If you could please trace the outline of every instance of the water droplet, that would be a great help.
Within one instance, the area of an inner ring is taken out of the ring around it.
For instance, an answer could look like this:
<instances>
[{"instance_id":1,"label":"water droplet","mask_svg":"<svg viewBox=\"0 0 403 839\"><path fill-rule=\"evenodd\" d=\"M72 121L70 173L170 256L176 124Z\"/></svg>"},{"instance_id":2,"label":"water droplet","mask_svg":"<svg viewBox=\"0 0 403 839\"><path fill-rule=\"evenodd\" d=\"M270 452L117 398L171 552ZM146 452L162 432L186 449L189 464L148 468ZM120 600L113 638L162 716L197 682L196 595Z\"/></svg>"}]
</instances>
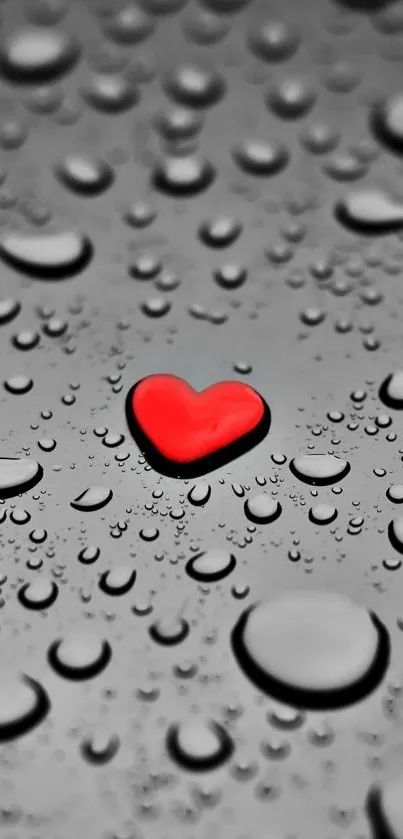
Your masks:
<instances>
[{"instance_id":1,"label":"water droplet","mask_svg":"<svg viewBox=\"0 0 403 839\"><path fill-rule=\"evenodd\" d=\"M258 176L270 176L275 175L282 171L289 161L289 152L284 144L274 141L268 142L257 139L247 139L236 146L233 150L233 156L235 161L241 169L250 174Z\"/></svg>"},{"instance_id":2,"label":"water droplet","mask_svg":"<svg viewBox=\"0 0 403 839\"><path fill-rule=\"evenodd\" d=\"M235 627L232 638L233 650L242 669L265 692L289 704L303 708L333 708L354 702L364 696L378 684L387 666L389 654L389 640L386 631L375 617L346 597L332 592L311 590L286 593L275 600L257 605L243 614ZM269 643L269 639L275 639L274 643Z\"/></svg>"},{"instance_id":3,"label":"water droplet","mask_svg":"<svg viewBox=\"0 0 403 839\"><path fill-rule=\"evenodd\" d=\"M161 618L152 623L149 629L149 634L154 641L165 646L172 646L183 642L189 634L190 629L189 624L183 617L173 616L168 615Z\"/></svg>"},{"instance_id":4,"label":"water droplet","mask_svg":"<svg viewBox=\"0 0 403 839\"><path fill-rule=\"evenodd\" d=\"M123 46L137 44L147 39L153 33L155 26L154 22L144 11L134 4L128 4L117 10L115 14L107 18L103 27L105 35L116 43Z\"/></svg>"},{"instance_id":5,"label":"water droplet","mask_svg":"<svg viewBox=\"0 0 403 839\"><path fill-rule=\"evenodd\" d=\"M43 687L35 680L24 674L20 676L10 672L2 672L0 695L0 742L5 742L13 740L25 734L39 724L49 712L51 706L49 698Z\"/></svg>"},{"instance_id":6,"label":"water droplet","mask_svg":"<svg viewBox=\"0 0 403 839\"><path fill-rule=\"evenodd\" d=\"M44 610L50 608L56 600L58 596L58 588L55 582L45 578L41 578L33 582L24 584L18 591L18 598L21 604L26 608L32 610Z\"/></svg>"},{"instance_id":7,"label":"water droplet","mask_svg":"<svg viewBox=\"0 0 403 839\"><path fill-rule=\"evenodd\" d=\"M371 115L371 126L378 140L390 150L399 154L403 154L403 95L399 92L384 99L376 104L373 109Z\"/></svg>"},{"instance_id":8,"label":"water droplet","mask_svg":"<svg viewBox=\"0 0 403 839\"><path fill-rule=\"evenodd\" d=\"M142 312L149 317L156 318L161 317L165 315L170 311L171 307L171 302L161 297L153 297L143 302L140 306Z\"/></svg>"},{"instance_id":9,"label":"water droplet","mask_svg":"<svg viewBox=\"0 0 403 839\"><path fill-rule=\"evenodd\" d=\"M267 103L271 111L277 116L283 119L297 119L303 117L310 111L314 104L316 99L316 95L312 88L304 80L297 78L292 78L284 80L267 95Z\"/></svg>"},{"instance_id":10,"label":"water droplet","mask_svg":"<svg viewBox=\"0 0 403 839\"><path fill-rule=\"evenodd\" d=\"M84 564L92 564L98 559L100 555L100 551L99 547L95 546L88 546L80 551L78 555L78 560Z\"/></svg>"},{"instance_id":11,"label":"water droplet","mask_svg":"<svg viewBox=\"0 0 403 839\"><path fill-rule=\"evenodd\" d=\"M337 518L338 514L337 509L333 506L325 503L321 503L314 506L310 508L309 514L309 518L312 523L320 525L326 525L331 523Z\"/></svg>"},{"instance_id":12,"label":"water droplet","mask_svg":"<svg viewBox=\"0 0 403 839\"><path fill-rule=\"evenodd\" d=\"M0 53L0 65L1 71L6 78L13 82L29 84L52 81L69 71L75 64L80 54L80 48L77 41L61 30L42 28L22 28L13 33L2 47Z\"/></svg>"},{"instance_id":13,"label":"water droplet","mask_svg":"<svg viewBox=\"0 0 403 839\"><path fill-rule=\"evenodd\" d=\"M213 248L224 248L234 243L241 233L242 227L240 223L235 219L229 216L219 216L203 222L199 229L199 237L204 244Z\"/></svg>"},{"instance_id":14,"label":"water droplet","mask_svg":"<svg viewBox=\"0 0 403 839\"><path fill-rule=\"evenodd\" d=\"M251 31L248 40L249 45L253 53L259 58L267 62L277 62L287 60L297 51L300 41L298 33L293 29L289 23L282 20L268 20L256 29Z\"/></svg>"},{"instance_id":15,"label":"water droplet","mask_svg":"<svg viewBox=\"0 0 403 839\"><path fill-rule=\"evenodd\" d=\"M106 594L113 596L119 596L125 594L131 590L136 580L136 571L129 566L121 565L105 572L99 577L99 588Z\"/></svg>"},{"instance_id":16,"label":"water droplet","mask_svg":"<svg viewBox=\"0 0 403 839\"><path fill-rule=\"evenodd\" d=\"M214 278L218 285L224 289L229 290L235 289L243 285L247 277L247 272L244 267L236 263L227 263L218 268L214 273Z\"/></svg>"},{"instance_id":17,"label":"water droplet","mask_svg":"<svg viewBox=\"0 0 403 839\"><path fill-rule=\"evenodd\" d=\"M397 410L403 409L403 370L398 370L386 377L381 385L379 391L379 397L384 404L389 408Z\"/></svg>"},{"instance_id":18,"label":"water droplet","mask_svg":"<svg viewBox=\"0 0 403 839\"><path fill-rule=\"evenodd\" d=\"M14 395L23 395L29 392L32 388L34 383L32 379L27 376L23 375L15 375L5 380L4 384L4 388L10 393Z\"/></svg>"},{"instance_id":19,"label":"water droplet","mask_svg":"<svg viewBox=\"0 0 403 839\"><path fill-rule=\"evenodd\" d=\"M165 81L165 89L170 96L181 105L191 108L202 108L209 107L215 104L223 97L226 87L223 77L216 71L212 69L207 69L201 66L194 64L186 64L180 66L174 71L168 75Z\"/></svg>"},{"instance_id":20,"label":"water droplet","mask_svg":"<svg viewBox=\"0 0 403 839\"><path fill-rule=\"evenodd\" d=\"M230 758L234 748L233 743L229 735L223 727L215 721L193 720L172 726L168 730L166 743L168 751L172 759L182 768L192 771L207 771L217 768Z\"/></svg>"},{"instance_id":21,"label":"water droplet","mask_svg":"<svg viewBox=\"0 0 403 839\"><path fill-rule=\"evenodd\" d=\"M192 487L188 494L188 499L194 506L199 506L203 505L207 503L210 497L211 493L211 486L206 482L199 482Z\"/></svg>"},{"instance_id":22,"label":"water droplet","mask_svg":"<svg viewBox=\"0 0 403 839\"><path fill-rule=\"evenodd\" d=\"M398 517L390 522L388 528L388 533L389 539L392 545L399 553L403 553L403 517Z\"/></svg>"},{"instance_id":23,"label":"water droplet","mask_svg":"<svg viewBox=\"0 0 403 839\"><path fill-rule=\"evenodd\" d=\"M3 325L11 321L20 313L21 309L21 305L18 301L13 298L7 298L0 301L0 325Z\"/></svg>"},{"instance_id":24,"label":"water droplet","mask_svg":"<svg viewBox=\"0 0 403 839\"><path fill-rule=\"evenodd\" d=\"M289 465L292 472L298 479L305 483L315 485L328 485L340 480L348 474L351 468L349 462L333 455L321 454L309 454L299 456L290 461Z\"/></svg>"},{"instance_id":25,"label":"water droplet","mask_svg":"<svg viewBox=\"0 0 403 839\"><path fill-rule=\"evenodd\" d=\"M133 82L119 74L111 74L101 73L99 74L94 74L91 80L82 88L82 95L85 101L93 108L108 114L115 114L130 109L138 100L138 91Z\"/></svg>"},{"instance_id":26,"label":"water droplet","mask_svg":"<svg viewBox=\"0 0 403 839\"><path fill-rule=\"evenodd\" d=\"M301 143L306 150L313 154L326 154L336 148L339 142L339 135L335 130L325 123L314 123L301 134Z\"/></svg>"},{"instance_id":27,"label":"water droplet","mask_svg":"<svg viewBox=\"0 0 403 839\"><path fill-rule=\"evenodd\" d=\"M335 216L341 224L354 232L365 234L383 234L392 233L403 228L403 202L398 202L384 191L377 189L364 189L359 191L351 192L335 205Z\"/></svg>"},{"instance_id":28,"label":"water droplet","mask_svg":"<svg viewBox=\"0 0 403 839\"><path fill-rule=\"evenodd\" d=\"M96 765L103 765L110 762L114 758L118 751L120 744L120 740L117 734L106 735L99 733L88 737L84 738L80 746L80 751L84 759L90 763ZM129 839L128 834L126 839Z\"/></svg>"},{"instance_id":29,"label":"water droplet","mask_svg":"<svg viewBox=\"0 0 403 839\"><path fill-rule=\"evenodd\" d=\"M93 256L93 248L89 238L73 231L56 233L42 234L28 234L16 232L5 232L0 237L0 258L7 264L26 275L41 279L61 279L73 276L85 269Z\"/></svg>"},{"instance_id":30,"label":"water droplet","mask_svg":"<svg viewBox=\"0 0 403 839\"><path fill-rule=\"evenodd\" d=\"M56 168L56 173L59 180L68 188L72 191L80 195L87 196L94 196L99 194L109 188L114 180L114 173L110 165L101 159L88 155L68 155Z\"/></svg>"},{"instance_id":31,"label":"water droplet","mask_svg":"<svg viewBox=\"0 0 403 839\"><path fill-rule=\"evenodd\" d=\"M0 498L7 498L14 497L31 489L43 478L43 470L41 466L37 461L26 458L0 458Z\"/></svg>"},{"instance_id":32,"label":"water droplet","mask_svg":"<svg viewBox=\"0 0 403 839\"><path fill-rule=\"evenodd\" d=\"M12 343L15 348L23 351L27 351L32 349L37 346L40 340L40 336L38 332L34 330L29 329L23 330L11 337Z\"/></svg>"},{"instance_id":33,"label":"water droplet","mask_svg":"<svg viewBox=\"0 0 403 839\"><path fill-rule=\"evenodd\" d=\"M396 484L389 487L386 493L389 500L395 503L403 503L403 485L399 484Z\"/></svg>"},{"instance_id":34,"label":"water droplet","mask_svg":"<svg viewBox=\"0 0 403 839\"><path fill-rule=\"evenodd\" d=\"M54 670L62 677L72 680L85 680L96 676L104 670L109 663L112 653L109 643L92 634L79 633L54 642L50 647L48 653L48 660Z\"/></svg>"},{"instance_id":35,"label":"water droplet","mask_svg":"<svg viewBox=\"0 0 403 839\"><path fill-rule=\"evenodd\" d=\"M251 521L257 524L266 524L274 521L281 515L282 509L281 505L278 500L275 499L264 493L262 493L246 500L244 504L244 511L247 518Z\"/></svg>"},{"instance_id":36,"label":"water droplet","mask_svg":"<svg viewBox=\"0 0 403 839\"><path fill-rule=\"evenodd\" d=\"M236 565L236 559L231 553L223 549L212 549L197 554L188 561L186 565L186 571L191 578L199 582L206 583L217 582L223 579L233 571Z\"/></svg>"},{"instance_id":37,"label":"water droplet","mask_svg":"<svg viewBox=\"0 0 403 839\"><path fill-rule=\"evenodd\" d=\"M99 510L109 503L113 496L113 492L110 488L104 487L94 486L87 488L71 502L71 506L78 511L87 512Z\"/></svg>"},{"instance_id":38,"label":"water droplet","mask_svg":"<svg viewBox=\"0 0 403 839\"><path fill-rule=\"evenodd\" d=\"M153 185L159 191L173 197L191 197L205 190L212 184L215 177L215 171L212 165L207 161L194 155L183 157L168 157L162 160L159 165L155 168L153 175Z\"/></svg>"}]
</instances>

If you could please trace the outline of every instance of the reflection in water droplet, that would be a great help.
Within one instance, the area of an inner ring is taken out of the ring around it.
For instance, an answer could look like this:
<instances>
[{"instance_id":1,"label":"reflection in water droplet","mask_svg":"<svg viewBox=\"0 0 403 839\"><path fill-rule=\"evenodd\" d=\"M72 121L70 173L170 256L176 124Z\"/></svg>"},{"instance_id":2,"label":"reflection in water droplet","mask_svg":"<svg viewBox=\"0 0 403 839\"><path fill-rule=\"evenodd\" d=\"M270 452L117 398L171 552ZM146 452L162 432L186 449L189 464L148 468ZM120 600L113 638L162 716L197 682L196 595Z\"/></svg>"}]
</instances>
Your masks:
<instances>
[{"instance_id":1,"label":"reflection in water droplet","mask_svg":"<svg viewBox=\"0 0 403 839\"><path fill-rule=\"evenodd\" d=\"M257 524L266 524L274 521L281 515L282 509L280 503L275 499L264 493L262 493L246 500L244 504L244 511L247 518L251 521Z\"/></svg>"},{"instance_id":2,"label":"reflection in water droplet","mask_svg":"<svg viewBox=\"0 0 403 839\"><path fill-rule=\"evenodd\" d=\"M16 232L5 232L0 237L0 259L13 268L31 277L42 279L61 279L73 276L86 268L93 255L93 248L89 239L82 234L72 231L44 234L28 234Z\"/></svg>"},{"instance_id":3,"label":"reflection in water droplet","mask_svg":"<svg viewBox=\"0 0 403 839\"><path fill-rule=\"evenodd\" d=\"M0 69L4 76L12 82L35 84L39 82L47 82L59 77L71 69L76 62L80 54L80 49L77 41L61 30L42 29L38 27L21 29L14 32L2 47L0 53Z\"/></svg>"},{"instance_id":4,"label":"reflection in water droplet","mask_svg":"<svg viewBox=\"0 0 403 839\"><path fill-rule=\"evenodd\" d=\"M347 194L344 198L335 204L335 215L339 222L352 231L364 234L383 234L392 233L403 228L403 203L399 203L385 192L379 189L366 189Z\"/></svg>"},{"instance_id":5,"label":"reflection in water droplet","mask_svg":"<svg viewBox=\"0 0 403 839\"><path fill-rule=\"evenodd\" d=\"M94 196L104 191L110 187L114 180L114 173L112 168L104 161L89 155L81 155L68 155L56 168L56 174L59 180L68 188L72 191L80 195Z\"/></svg>"},{"instance_id":6,"label":"reflection in water droplet","mask_svg":"<svg viewBox=\"0 0 403 839\"><path fill-rule=\"evenodd\" d=\"M136 571L130 567L121 565L101 574L99 581L99 588L106 594L113 596L119 596L125 594L131 590L136 580Z\"/></svg>"},{"instance_id":7,"label":"reflection in water droplet","mask_svg":"<svg viewBox=\"0 0 403 839\"><path fill-rule=\"evenodd\" d=\"M205 190L212 184L215 177L215 171L211 164L207 161L194 155L185 157L168 157L162 160L158 166L154 170L152 181L155 188L159 191L173 197L191 197Z\"/></svg>"},{"instance_id":8,"label":"reflection in water droplet","mask_svg":"<svg viewBox=\"0 0 403 839\"><path fill-rule=\"evenodd\" d=\"M248 139L236 146L233 150L233 158L240 168L249 174L260 176L269 176L277 174L283 170L289 161L289 151L283 144L274 141L268 142L256 139Z\"/></svg>"},{"instance_id":9,"label":"reflection in water droplet","mask_svg":"<svg viewBox=\"0 0 403 839\"><path fill-rule=\"evenodd\" d=\"M50 608L56 600L58 596L58 587L54 581L45 578L41 578L33 582L24 584L19 590L18 597L21 604L26 608L32 610L42 610Z\"/></svg>"},{"instance_id":10,"label":"reflection in water droplet","mask_svg":"<svg viewBox=\"0 0 403 839\"><path fill-rule=\"evenodd\" d=\"M214 769L220 766L229 759L234 749L232 739L223 727L214 721L208 720L191 720L191 721L172 726L168 729L166 744L171 758L182 768L192 771L206 771Z\"/></svg>"},{"instance_id":11,"label":"reflection in water droplet","mask_svg":"<svg viewBox=\"0 0 403 839\"><path fill-rule=\"evenodd\" d=\"M328 485L340 480L346 476L349 472L351 467L347 461L333 455L323 454L308 454L299 456L290 461L290 468L293 474L300 480L305 483L315 485Z\"/></svg>"},{"instance_id":12,"label":"reflection in water droplet","mask_svg":"<svg viewBox=\"0 0 403 839\"><path fill-rule=\"evenodd\" d=\"M389 659L389 641L386 631L376 618L347 598L336 593L316 590L287 593L270 602L261 603L244 613L236 625L232 636L233 650L243 670L265 692L291 705L309 708L329 708L341 706L358 700L375 687L383 676Z\"/></svg>"},{"instance_id":13,"label":"reflection in water droplet","mask_svg":"<svg viewBox=\"0 0 403 839\"><path fill-rule=\"evenodd\" d=\"M212 549L197 554L188 561L186 565L186 572L194 580L207 583L220 581L230 574L234 569L236 565L236 558L229 552L222 549Z\"/></svg>"},{"instance_id":14,"label":"reflection in water droplet","mask_svg":"<svg viewBox=\"0 0 403 839\"><path fill-rule=\"evenodd\" d=\"M76 510L86 512L95 511L100 509L110 502L113 496L113 493L111 489L106 487L101 487L93 486L86 489L69 504Z\"/></svg>"},{"instance_id":15,"label":"reflection in water droplet","mask_svg":"<svg viewBox=\"0 0 403 839\"><path fill-rule=\"evenodd\" d=\"M41 722L49 712L51 706L49 698L43 687L35 680L24 674L20 676L3 670L0 691L0 742L5 742L13 740L25 734Z\"/></svg>"},{"instance_id":16,"label":"reflection in water droplet","mask_svg":"<svg viewBox=\"0 0 403 839\"><path fill-rule=\"evenodd\" d=\"M52 643L48 652L49 663L58 675L71 680L84 680L97 676L108 665L112 655L112 651L108 642L94 635L85 633L80 633Z\"/></svg>"}]
</instances>

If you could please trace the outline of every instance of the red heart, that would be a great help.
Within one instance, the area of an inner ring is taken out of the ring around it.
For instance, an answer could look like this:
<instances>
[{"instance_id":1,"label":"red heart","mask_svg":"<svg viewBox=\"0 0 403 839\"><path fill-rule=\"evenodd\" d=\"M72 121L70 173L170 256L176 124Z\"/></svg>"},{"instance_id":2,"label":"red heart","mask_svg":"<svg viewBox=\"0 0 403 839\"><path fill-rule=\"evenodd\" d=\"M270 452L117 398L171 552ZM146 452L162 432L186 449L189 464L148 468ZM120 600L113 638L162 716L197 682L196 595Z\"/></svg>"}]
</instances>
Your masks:
<instances>
[{"instance_id":1,"label":"red heart","mask_svg":"<svg viewBox=\"0 0 403 839\"><path fill-rule=\"evenodd\" d=\"M200 474L218 466L249 449L267 434L270 424L270 411L261 396L246 383L226 381L215 384L198 393L184 380L170 374L155 374L140 380L129 392L127 400L127 418L134 437L152 465L162 472L184 476Z\"/></svg>"}]
</instances>

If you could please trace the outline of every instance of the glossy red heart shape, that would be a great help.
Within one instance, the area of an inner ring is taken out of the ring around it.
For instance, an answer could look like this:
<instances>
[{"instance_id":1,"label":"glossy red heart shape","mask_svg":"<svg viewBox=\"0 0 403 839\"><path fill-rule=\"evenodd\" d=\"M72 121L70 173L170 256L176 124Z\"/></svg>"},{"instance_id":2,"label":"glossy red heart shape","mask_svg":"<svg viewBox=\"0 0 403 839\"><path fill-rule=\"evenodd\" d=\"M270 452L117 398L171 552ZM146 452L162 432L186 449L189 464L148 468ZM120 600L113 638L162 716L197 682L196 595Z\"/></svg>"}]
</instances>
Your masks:
<instances>
[{"instance_id":1,"label":"glossy red heart shape","mask_svg":"<svg viewBox=\"0 0 403 839\"><path fill-rule=\"evenodd\" d=\"M183 379L167 374L154 374L139 381L129 392L126 408L128 422L134 436L150 463L162 472L179 476L201 474L227 462L252 447L264 437L270 427L270 411L262 397L251 387L245 383L233 381L219 382L200 392L196 391Z\"/></svg>"}]
</instances>

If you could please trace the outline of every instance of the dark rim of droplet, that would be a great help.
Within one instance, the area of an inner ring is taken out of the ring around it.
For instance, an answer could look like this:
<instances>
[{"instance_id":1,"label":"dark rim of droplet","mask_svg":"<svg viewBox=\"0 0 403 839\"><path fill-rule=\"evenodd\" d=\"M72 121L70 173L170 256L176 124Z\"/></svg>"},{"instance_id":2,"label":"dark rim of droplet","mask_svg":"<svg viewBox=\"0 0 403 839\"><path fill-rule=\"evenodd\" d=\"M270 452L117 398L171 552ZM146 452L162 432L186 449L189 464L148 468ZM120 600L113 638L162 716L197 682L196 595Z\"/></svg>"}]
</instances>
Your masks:
<instances>
[{"instance_id":1,"label":"dark rim of droplet","mask_svg":"<svg viewBox=\"0 0 403 839\"><path fill-rule=\"evenodd\" d=\"M171 635L162 633L159 628L159 622L155 621L149 628L150 637L159 644L165 646L173 646L183 642L190 632L190 627L188 622L184 618L180 618L178 631L174 634Z\"/></svg>"},{"instance_id":2,"label":"dark rim of droplet","mask_svg":"<svg viewBox=\"0 0 403 839\"><path fill-rule=\"evenodd\" d=\"M70 41L69 46L62 57L58 57L51 61L47 62L45 66L31 67L25 69L9 61L6 52L0 53L0 66L1 74L10 82L21 84L33 85L49 83L62 76L72 69L80 57L81 51L78 41L74 39Z\"/></svg>"},{"instance_id":3,"label":"dark rim of droplet","mask_svg":"<svg viewBox=\"0 0 403 839\"><path fill-rule=\"evenodd\" d=\"M166 177L166 173L163 167L159 166L155 169L152 175L152 186L160 192L171 197L183 198L190 197L200 193L210 187L215 179L216 173L214 167L208 161L203 161L200 175L196 180L180 183L172 182Z\"/></svg>"},{"instance_id":4,"label":"dark rim of droplet","mask_svg":"<svg viewBox=\"0 0 403 839\"><path fill-rule=\"evenodd\" d=\"M186 564L185 569L188 575L193 579L201 583L205 582L206 583L217 582L228 576L234 569L236 565L236 559L234 555L230 554L229 562L225 567L215 572L207 573L209 572L200 572L194 568L194 564L200 557L204 556L206 552L202 551L190 559Z\"/></svg>"},{"instance_id":5,"label":"dark rim of droplet","mask_svg":"<svg viewBox=\"0 0 403 839\"><path fill-rule=\"evenodd\" d=\"M325 486L330 485L343 479L348 475L351 469L350 463L346 461L344 469L328 477L312 477L303 475L295 466L295 459L292 459L289 463L290 472L300 481L309 485L318 486Z\"/></svg>"},{"instance_id":6,"label":"dark rim of droplet","mask_svg":"<svg viewBox=\"0 0 403 839\"><path fill-rule=\"evenodd\" d=\"M234 750L234 745L231 738L224 728L211 720L210 727L219 739L220 747L211 757L202 757L198 758L184 753L180 745L180 730L179 725L171 725L167 734L166 743L168 751L172 759L181 767L190 771L207 771L219 766L230 758Z\"/></svg>"},{"instance_id":7,"label":"dark rim of droplet","mask_svg":"<svg viewBox=\"0 0 403 839\"><path fill-rule=\"evenodd\" d=\"M99 176L92 181L85 182L71 176L63 164L57 165L54 171L59 181L67 188L71 191L85 197L94 197L107 190L114 182L115 176L112 168L103 162L94 161L97 167Z\"/></svg>"},{"instance_id":8,"label":"dark rim of droplet","mask_svg":"<svg viewBox=\"0 0 403 839\"><path fill-rule=\"evenodd\" d=\"M85 554L87 553L88 549L89 548L84 548L79 552L78 557L79 561L83 563L84 564L91 564L95 562L99 558L100 554L100 550L98 547L94 552L94 554L90 554L90 558L86 558Z\"/></svg>"},{"instance_id":9,"label":"dark rim of droplet","mask_svg":"<svg viewBox=\"0 0 403 839\"><path fill-rule=\"evenodd\" d=\"M58 651L63 642L61 639L52 643L47 653L48 662L57 673L64 678L75 681L84 680L95 677L104 670L111 660L112 654L112 650L108 641L103 640L101 653L99 657L94 661L85 666L79 667L70 666L61 662L58 656Z\"/></svg>"},{"instance_id":10,"label":"dark rim of droplet","mask_svg":"<svg viewBox=\"0 0 403 839\"><path fill-rule=\"evenodd\" d=\"M216 249L224 248L234 243L241 233L242 228L240 223L236 222L229 226L228 231L223 235L216 236L212 233L210 224L208 222L204 222L200 227L198 233L200 240L207 246Z\"/></svg>"},{"instance_id":11,"label":"dark rim of droplet","mask_svg":"<svg viewBox=\"0 0 403 839\"><path fill-rule=\"evenodd\" d=\"M59 593L58 587L54 581L51 581L51 590L47 598L37 601L33 601L26 597L26 592L31 587L29 583L24 584L20 589L17 596L20 603L26 608L33 611L42 611L51 607L57 598Z\"/></svg>"},{"instance_id":12,"label":"dark rim of droplet","mask_svg":"<svg viewBox=\"0 0 403 839\"><path fill-rule=\"evenodd\" d=\"M386 407L397 410L403 410L403 399L394 398L389 394L388 389L393 376L391 373L384 381L380 386L378 394L379 398L383 403Z\"/></svg>"},{"instance_id":13,"label":"dark rim of droplet","mask_svg":"<svg viewBox=\"0 0 403 839\"><path fill-rule=\"evenodd\" d=\"M358 219L350 214L347 207L343 201L340 201L335 204L334 215L338 222L351 232L357 233L366 236L391 234L396 232L403 228L403 219L368 221Z\"/></svg>"},{"instance_id":14,"label":"dark rim of droplet","mask_svg":"<svg viewBox=\"0 0 403 839\"><path fill-rule=\"evenodd\" d=\"M403 152L403 137L400 139L389 129L387 115L387 102L381 101L376 104L371 113L370 120L370 126L374 134L380 143L396 154L401 155Z\"/></svg>"},{"instance_id":15,"label":"dark rim of droplet","mask_svg":"<svg viewBox=\"0 0 403 839\"><path fill-rule=\"evenodd\" d=\"M196 499L192 493L193 493L194 488L191 489L188 494L188 499L192 505L197 506L202 506L206 504L210 498L211 494L211 487L209 486L207 491L201 500L197 499Z\"/></svg>"},{"instance_id":16,"label":"dark rim of droplet","mask_svg":"<svg viewBox=\"0 0 403 839\"><path fill-rule=\"evenodd\" d=\"M134 584L136 579L137 573L134 569L126 582L119 586L111 586L108 582L109 571L102 573L99 579L99 583L98 584L101 591L108 595L115 596L119 596L124 594L130 591Z\"/></svg>"},{"instance_id":17,"label":"dark rim of droplet","mask_svg":"<svg viewBox=\"0 0 403 839\"><path fill-rule=\"evenodd\" d=\"M88 265L93 257L94 249L91 240L85 235L82 240L82 248L74 259L65 262L61 264L47 265L34 263L24 259L19 258L16 254L11 253L0 244L0 256L3 262L25 275L39 279L66 279L74 276L84 270Z\"/></svg>"},{"instance_id":18,"label":"dark rim of droplet","mask_svg":"<svg viewBox=\"0 0 403 839\"><path fill-rule=\"evenodd\" d=\"M101 501L95 504L91 504L90 506L82 506L79 502L88 491L86 488L74 501L70 502L70 506L80 512L93 512L97 511L105 506L109 503L113 496L113 492L110 488L108 491L108 495Z\"/></svg>"},{"instance_id":19,"label":"dark rim of droplet","mask_svg":"<svg viewBox=\"0 0 403 839\"><path fill-rule=\"evenodd\" d=\"M244 512L247 519L256 524L265 524L273 522L280 516L282 512L282 508L281 503L277 501L277 506L274 512L269 515L263 516L257 516L253 514L249 507L249 502L247 498L244 503Z\"/></svg>"},{"instance_id":20,"label":"dark rim of droplet","mask_svg":"<svg viewBox=\"0 0 403 839\"><path fill-rule=\"evenodd\" d=\"M35 695L35 705L25 713L14 720L0 724L0 742L4 743L19 737L26 733L41 722L48 713L51 707L51 703L48 695L44 688L35 680L24 674L20 678L28 687L32 689Z\"/></svg>"},{"instance_id":21,"label":"dark rim of droplet","mask_svg":"<svg viewBox=\"0 0 403 839\"><path fill-rule=\"evenodd\" d=\"M233 276L228 280L225 274L225 265L223 269L219 269L214 272L214 278L218 285L222 288L226 290L231 290L236 289L243 285L247 277L247 273L246 269L239 268L238 272L233 278Z\"/></svg>"},{"instance_id":22,"label":"dark rim of droplet","mask_svg":"<svg viewBox=\"0 0 403 839\"><path fill-rule=\"evenodd\" d=\"M367 794L365 805L365 809L372 828L374 837L377 839L396 839L396 837L389 825L382 801L382 789L378 785L370 787L370 788Z\"/></svg>"},{"instance_id":23,"label":"dark rim of droplet","mask_svg":"<svg viewBox=\"0 0 403 839\"><path fill-rule=\"evenodd\" d=\"M335 521L338 516L338 511L334 508L331 516L329 516L322 520L315 517L313 508L311 508L308 513L308 517L311 522L316 525L321 526L327 525Z\"/></svg>"},{"instance_id":24,"label":"dark rim of droplet","mask_svg":"<svg viewBox=\"0 0 403 839\"><path fill-rule=\"evenodd\" d=\"M135 388L139 386L143 380L142 378L130 389L126 398L126 419L129 431L151 467L156 471L167 476L180 479L200 477L223 466L244 454L257 445L264 439L269 431L271 422L271 413L269 407L262 396L258 394L264 409L262 418L254 429L232 443L211 454L188 463L178 463L163 456L152 444L136 420L132 405Z\"/></svg>"},{"instance_id":25,"label":"dark rim of droplet","mask_svg":"<svg viewBox=\"0 0 403 839\"><path fill-rule=\"evenodd\" d=\"M29 491L31 489L42 479L44 474L42 466L38 463L37 466L37 472L31 479L27 481L14 486L4 488L0 486L0 498L5 499L17 496ZM0 458L0 468L2 459L13 460L21 460L18 458Z\"/></svg>"},{"instance_id":26,"label":"dark rim of droplet","mask_svg":"<svg viewBox=\"0 0 403 839\"><path fill-rule=\"evenodd\" d=\"M120 745L120 740L118 735L113 735L110 739L105 749L101 751L96 751L93 747L93 743L91 739L85 739L80 746L80 751L83 757L89 762L95 765L102 765L111 761L116 755Z\"/></svg>"},{"instance_id":27,"label":"dark rim of droplet","mask_svg":"<svg viewBox=\"0 0 403 839\"><path fill-rule=\"evenodd\" d=\"M6 391L11 394L18 396L26 395L32 388L34 383L32 379L27 379L24 387L16 388L11 385L13 384L6 379L3 384Z\"/></svg>"},{"instance_id":28,"label":"dark rim of droplet","mask_svg":"<svg viewBox=\"0 0 403 839\"><path fill-rule=\"evenodd\" d=\"M353 683L345 687L328 690L306 690L280 680L267 674L251 657L244 642L244 634L249 616L258 604L255 604L242 613L231 634L231 645L233 653L242 671L262 692L286 704L309 710L330 710L356 703L374 691L383 678L389 666L391 647L389 634L385 626L373 612L368 612L378 634L378 644L373 661L366 673Z\"/></svg>"},{"instance_id":29,"label":"dark rim of droplet","mask_svg":"<svg viewBox=\"0 0 403 839\"><path fill-rule=\"evenodd\" d=\"M394 549L401 554L403 554L403 543L397 538L394 527L394 520L391 520L388 526L388 537L391 544Z\"/></svg>"}]
</instances>

